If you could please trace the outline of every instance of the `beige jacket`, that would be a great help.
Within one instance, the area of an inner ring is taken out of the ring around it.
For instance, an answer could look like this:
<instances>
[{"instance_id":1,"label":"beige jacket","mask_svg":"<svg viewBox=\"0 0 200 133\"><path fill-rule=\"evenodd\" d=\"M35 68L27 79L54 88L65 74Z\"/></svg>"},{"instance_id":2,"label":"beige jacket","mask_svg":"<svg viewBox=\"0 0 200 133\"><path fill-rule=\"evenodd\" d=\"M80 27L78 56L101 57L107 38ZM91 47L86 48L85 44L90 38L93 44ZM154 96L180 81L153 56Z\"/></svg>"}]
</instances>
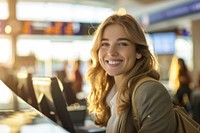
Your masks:
<instances>
[{"instance_id":1,"label":"beige jacket","mask_svg":"<svg viewBox=\"0 0 200 133\"><path fill-rule=\"evenodd\" d=\"M173 110L173 107L169 94L166 89L161 83L153 81L148 81L143 83L139 86L135 96L135 100L136 108L137 111L140 124L140 128L138 132L139 133L175 133L176 125L176 121L175 114ZM137 133L137 131L133 123L133 119L131 110L129 109L124 112L120 117L120 119L118 125L118 133ZM134 102L133 100L132 103Z\"/></svg>"}]
</instances>

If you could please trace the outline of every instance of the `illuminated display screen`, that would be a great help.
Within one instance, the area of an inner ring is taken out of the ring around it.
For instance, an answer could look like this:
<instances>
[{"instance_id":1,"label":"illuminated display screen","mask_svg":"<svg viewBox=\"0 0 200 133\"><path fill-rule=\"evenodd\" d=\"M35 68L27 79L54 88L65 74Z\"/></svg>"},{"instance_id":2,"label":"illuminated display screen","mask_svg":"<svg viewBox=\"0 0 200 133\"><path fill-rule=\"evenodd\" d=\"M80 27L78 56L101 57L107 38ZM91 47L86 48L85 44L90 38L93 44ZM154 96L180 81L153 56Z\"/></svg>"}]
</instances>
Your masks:
<instances>
[{"instance_id":1,"label":"illuminated display screen","mask_svg":"<svg viewBox=\"0 0 200 133\"><path fill-rule=\"evenodd\" d=\"M176 33L172 32L164 32L162 33L156 33L150 34L150 37L152 41L153 45L154 52L159 55L160 54L174 54L175 50L175 43L176 37Z\"/></svg>"},{"instance_id":2,"label":"illuminated display screen","mask_svg":"<svg viewBox=\"0 0 200 133\"><path fill-rule=\"evenodd\" d=\"M28 21L22 21L23 28L22 29L22 34L36 34L53 35L88 35L93 33L95 29L93 28L96 27L99 25L96 23L92 24L88 23L84 23L70 22L46 22Z\"/></svg>"}]
</instances>

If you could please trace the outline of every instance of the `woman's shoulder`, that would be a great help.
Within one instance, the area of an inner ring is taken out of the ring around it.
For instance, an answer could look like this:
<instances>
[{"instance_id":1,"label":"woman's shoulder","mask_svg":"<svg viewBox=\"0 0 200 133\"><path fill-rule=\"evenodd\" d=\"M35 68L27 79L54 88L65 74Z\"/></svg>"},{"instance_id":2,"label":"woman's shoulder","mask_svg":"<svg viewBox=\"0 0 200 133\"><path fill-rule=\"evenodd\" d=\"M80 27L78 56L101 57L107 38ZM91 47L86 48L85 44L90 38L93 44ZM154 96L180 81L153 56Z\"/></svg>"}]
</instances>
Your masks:
<instances>
[{"instance_id":1,"label":"woman's shoulder","mask_svg":"<svg viewBox=\"0 0 200 133\"><path fill-rule=\"evenodd\" d=\"M156 90L160 91L158 90L162 91L166 91L166 88L160 81L156 80L148 80L150 81L146 81L142 83L141 84L138 88L138 92L139 90L144 91L148 91Z\"/></svg>"},{"instance_id":2,"label":"woman's shoulder","mask_svg":"<svg viewBox=\"0 0 200 133\"><path fill-rule=\"evenodd\" d=\"M159 97L165 97L165 96L169 98L170 98L170 96L168 92L166 87L159 81L149 80L150 81L143 82L138 88L136 92L136 95L140 98L144 97L148 98Z\"/></svg>"},{"instance_id":3,"label":"woman's shoulder","mask_svg":"<svg viewBox=\"0 0 200 133\"><path fill-rule=\"evenodd\" d=\"M159 81L150 80L146 80L148 81L142 83L137 89L136 93L135 94L135 99L132 99L135 104L135 105L132 106L137 108L136 109L138 113L138 117L140 121L142 124L141 128L141 132L161 132L162 129L162 132L173 132L168 130L174 130L175 128L175 119L172 106L172 102L169 94L166 87ZM166 121L171 121L171 123L166 123ZM165 123L164 125L162 124Z\"/></svg>"}]
</instances>

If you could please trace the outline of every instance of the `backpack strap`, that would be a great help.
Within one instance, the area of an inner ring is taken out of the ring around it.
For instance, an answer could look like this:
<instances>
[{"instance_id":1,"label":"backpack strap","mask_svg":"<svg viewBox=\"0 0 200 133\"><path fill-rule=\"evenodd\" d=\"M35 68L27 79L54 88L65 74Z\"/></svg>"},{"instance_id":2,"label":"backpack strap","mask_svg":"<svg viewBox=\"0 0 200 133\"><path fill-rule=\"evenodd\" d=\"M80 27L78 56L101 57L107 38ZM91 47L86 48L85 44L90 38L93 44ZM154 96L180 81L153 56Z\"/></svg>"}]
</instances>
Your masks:
<instances>
[{"instance_id":1,"label":"backpack strap","mask_svg":"<svg viewBox=\"0 0 200 133\"><path fill-rule=\"evenodd\" d=\"M137 130L137 132L140 128L140 121L139 121L137 112L135 102L135 95L138 88L142 83L149 81L156 81L156 82L158 81L150 77L145 77L141 79L136 83L136 84L133 91L132 96L132 114L135 126Z\"/></svg>"}]
</instances>

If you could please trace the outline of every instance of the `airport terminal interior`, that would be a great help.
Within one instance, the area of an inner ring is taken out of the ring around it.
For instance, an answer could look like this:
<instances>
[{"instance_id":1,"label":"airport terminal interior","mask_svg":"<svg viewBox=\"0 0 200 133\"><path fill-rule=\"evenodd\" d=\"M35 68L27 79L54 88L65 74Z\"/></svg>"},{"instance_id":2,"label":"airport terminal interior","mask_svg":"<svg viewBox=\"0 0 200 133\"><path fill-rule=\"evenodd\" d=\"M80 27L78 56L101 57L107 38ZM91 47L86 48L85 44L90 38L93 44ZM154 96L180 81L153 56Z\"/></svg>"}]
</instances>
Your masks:
<instances>
[{"instance_id":1,"label":"airport terminal interior","mask_svg":"<svg viewBox=\"0 0 200 133\"><path fill-rule=\"evenodd\" d=\"M143 28L151 50L158 60L161 77L160 81L165 85L173 100L177 90L176 78L178 66L177 65L178 59L182 59L188 69L191 79L190 87L192 91L196 90L200 91L200 63L199 59L200 43L200 0L106 0L0 0L0 79L4 85L0 89L0 105L0 111L8 107L10 109L15 105L10 102L17 102L13 98L7 101L1 97L8 96L3 94L2 88L10 88L16 96L22 98L26 103L39 110L37 104L31 99L32 95L28 93L28 89L32 84L32 89L41 88L40 81L47 82L42 88L50 88L49 85L56 85L63 83L61 88L65 94L65 99L68 105L73 105L68 107L68 111L80 107L78 114L85 118L74 118L77 114L77 112L70 113L73 123L80 125L93 125L94 130L104 131L104 129L95 127L94 123L88 120L87 113L84 112L86 107L85 99L90 91L90 87L84 78L91 61L90 51L93 43L93 34L100 23L104 21L109 16L114 13L127 13L133 15L138 21ZM200 122L200 114L197 115L196 121ZM0 129L6 129L2 127L1 116L0 119ZM57 121L52 116L48 116L53 121ZM36 92L35 96L37 99L40 92ZM69 93L65 88L65 87L71 88ZM54 77L56 77L60 80L55 81ZM20 103L19 110L23 109ZM30 78L31 83L27 82ZM200 101L198 105L200 109ZM36 77L43 77L41 79ZM193 115L191 110L190 114ZM198 100L200 99L200 94Z\"/></svg>"}]
</instances>

